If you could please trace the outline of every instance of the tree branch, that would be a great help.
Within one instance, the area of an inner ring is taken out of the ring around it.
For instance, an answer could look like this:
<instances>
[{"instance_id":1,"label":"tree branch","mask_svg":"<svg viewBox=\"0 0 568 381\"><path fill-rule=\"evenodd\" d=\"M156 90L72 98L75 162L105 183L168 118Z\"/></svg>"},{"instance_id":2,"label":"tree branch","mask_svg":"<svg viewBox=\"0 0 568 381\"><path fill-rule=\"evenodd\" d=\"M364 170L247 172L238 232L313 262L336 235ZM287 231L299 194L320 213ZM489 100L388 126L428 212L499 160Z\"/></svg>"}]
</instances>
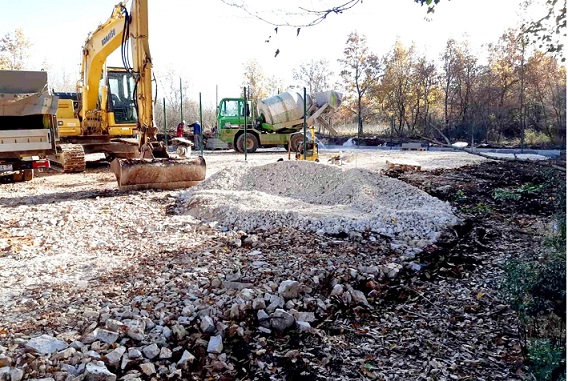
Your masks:
<instances>
[{"instance_id":1,"label":"tree branch","mask_svg":"<svg viewBox=\"0 0 568 381\"><path fill-rule=\"evenodd\" d=\"M234 1L225 0L221 0L222 3L242 10L249 15L275 27L283 26L300 28L303 27L308 27L316 25L324 21L329 14L340 14L362 2L362 0L350 0L340 5L332 7L328 9L320 10L312 10L300 7L297 8L302 12L296 13L288 13L291 15L312 15L316 17L307 23L273 22L262 16L260 14L251 12L245 2L238 3Z\"/></svg>"}]
</instances>

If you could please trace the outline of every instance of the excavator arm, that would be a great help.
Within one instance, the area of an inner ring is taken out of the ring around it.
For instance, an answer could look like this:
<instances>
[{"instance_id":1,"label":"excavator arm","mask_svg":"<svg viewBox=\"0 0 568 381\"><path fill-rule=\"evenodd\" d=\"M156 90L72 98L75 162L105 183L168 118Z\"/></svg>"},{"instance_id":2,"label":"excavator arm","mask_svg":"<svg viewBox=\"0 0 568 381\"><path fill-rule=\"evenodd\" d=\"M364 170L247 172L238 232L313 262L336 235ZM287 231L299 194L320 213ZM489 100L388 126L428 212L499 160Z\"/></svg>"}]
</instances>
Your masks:
<instances>
[{"instance_id":1,"label":"excavator arm","mask_svg":"<svg viewBox=\"0 0 568 381\"><path fill-rule=\"evenodd\" d=\"M111 17L88 36L83 47L81 69L81 79L78 85L78 89L81 96L81 108L80 113L83 120L89 111L96 110L99 108L99 85L106 63L107 58L116 50L121 47L124 41L125 32L128 28L129 20L128 12L126 6L121 2L114 7ZM101 102L101 107L106 107L106 102ZM102 94L106 97L107 92L103 90Z\"/></svg>"},{"instance_id":2,"label":"excavator arm","mask_svg":"<svg viewBox=\"0 0 568 381\"><path fill-rule=\"evenodd\" d=\"M154 140L158 130L154 127L153 118L152 77L152 61L149 48L148 33L148 0L133 0L131 10L131 33L130 37L133 59L133 67L134 71L137 75L135 92L138 108L138 116L139 128L142 133L142 140L141 144L147 144L149 140Z\"/></svg>"},{"instance_id":3,"label":"excavator arm","mask_svg":"<svg viewBox=\"0 0 568 381\"><path fill-rule=\"evenodd\" d=\"M148 35L148 0L132 0L130 12L127 8L126 3L122 2L115 6L109 19L90 34L84 44L81 71L81 80L79 84L79 91L81 95L81 119L86 120L100 118L103 124L108 123L107 116L107 100L106 81L103 81L102 89L100 89L101 78L106 74L105 68L108 57L118 49L121 49L123 63L126 69L133 73L135 80L135 98L137 113L137 126L142 138L141 146L147 143L148 138L155 138L156 131L153 124L152 73L152 61L149 48ZM127 47L129 41L132 54L132 66L130 68Z\"/></svg>"}]
</instances>

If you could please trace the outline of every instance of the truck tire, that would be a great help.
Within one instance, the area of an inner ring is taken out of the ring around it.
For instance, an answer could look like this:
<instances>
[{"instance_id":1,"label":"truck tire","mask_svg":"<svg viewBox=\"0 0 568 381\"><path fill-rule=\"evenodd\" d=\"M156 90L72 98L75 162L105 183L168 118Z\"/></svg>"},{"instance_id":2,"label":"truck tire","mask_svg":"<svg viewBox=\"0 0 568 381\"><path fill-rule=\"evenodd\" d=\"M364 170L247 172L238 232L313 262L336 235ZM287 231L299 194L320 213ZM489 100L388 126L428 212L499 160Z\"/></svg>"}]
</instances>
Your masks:
<instances>
[{"instance_id":1,"label":"truck tire","mask_svg":"<svg viewBox=\"0 0 568 381\"><path fill-rule=\"evenodd\" d=\"M251 134L247 134L247 151L248 153L252 153L256 152L259 146L259 142L257 137L255 135ZM244 153L244 134L241 134L237 139L236 144L236 148L237 152Z\"/></svg>"},{"instance_id":2,"label":"truck tire","mask_svg":"<svg viewBox=\"0 0 568 381\"><path fill-rule=\"evenodd\" d=\"M233 145L232 143L232 148L238 153L243 153L240 150L241 146L240 148L238 144L239 142L237 137L234 141Z\"/></svg>"},{"instance_id":3,"label":"truck tire","mask_svg":"<svg viewBox=\"0 0 568 381\"><path fill-rule=\"evenodd\" d=\"M290 150L293 152L297 152L298 150L299 145L302 143L304 138L302 134L295 134L290 136Z\"/></svg>"}]
</instances>

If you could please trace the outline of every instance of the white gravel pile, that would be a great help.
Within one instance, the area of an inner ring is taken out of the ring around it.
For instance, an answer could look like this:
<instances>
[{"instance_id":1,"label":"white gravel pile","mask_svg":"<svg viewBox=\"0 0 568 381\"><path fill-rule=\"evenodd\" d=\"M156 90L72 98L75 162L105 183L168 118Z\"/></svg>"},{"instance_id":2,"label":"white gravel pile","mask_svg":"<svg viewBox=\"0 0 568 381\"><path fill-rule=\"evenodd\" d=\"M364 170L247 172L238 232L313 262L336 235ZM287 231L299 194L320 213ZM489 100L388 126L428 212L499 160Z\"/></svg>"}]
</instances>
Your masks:
<instances>
[{"instance_id":1,"label":"white gravel pile","mask_svg":"<svg viewBox=\"0 0 568 381\"><path fill-rule=\"evenodd\" d=\"M334 234L366 231L391 237L394 242L420 248L436 240L441 230L458 222L449 204L432 197L424 192L401 181L362 169L347 169L325 164L296 161L283 161L259 166L233 165L215 174L199 185L180 194L182 205L180 213L188 214L207 222L216 222L229 229L239 229L250 231L258 228L269 229L282 226L294 227L323 234Z\"/></svg>"}]
</instances>

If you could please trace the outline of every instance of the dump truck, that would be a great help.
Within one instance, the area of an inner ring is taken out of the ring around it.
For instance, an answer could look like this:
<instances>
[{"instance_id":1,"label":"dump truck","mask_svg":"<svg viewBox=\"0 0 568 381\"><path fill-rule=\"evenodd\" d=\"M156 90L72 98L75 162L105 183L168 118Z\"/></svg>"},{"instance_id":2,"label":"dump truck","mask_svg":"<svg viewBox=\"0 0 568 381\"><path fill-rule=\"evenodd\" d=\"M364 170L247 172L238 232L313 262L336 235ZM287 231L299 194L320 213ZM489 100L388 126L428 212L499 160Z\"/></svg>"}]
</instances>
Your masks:
<instances>
[{"instance_id":1,"label":"dump truck","mask_svg":"<svg viewBox=\"0 0 568 381\"><path fill-rule=\"evenodd\" d=\"M129 10L123 2L116 4L109 19L88 35L82 50L81 74L76 93L61 94L57 113L60 138L57 157L52 158L68 171L82 170L76 161L82 154L95 153L104 153L118 182L120 189L169 189L182 188L194 185L205 178L206 164L203 157L181 158L169 154L164 144L156 139L158 131L153 121L152 62L149 47L148 0L132 0ZM107 65L107 58L120 48L125 67L111 67Z\"/></svg>"},{"instance_id":2,"label":"dump truck","mask_svg":"<svg viewBox=\"0 0 568 381\"><path fill-rule=\"evenodd\" d=\"M298 91L288 91L259 101L256 107L252 102L243 98L223 98L219 103L217 113L217 122L219 139L228 144L238 152L245 152L245 121L247 126L246 141L246 152L253 153L260 147L289 147L292 151L296 152L300 144L304 139L303 131L305 109L307 127L311 127L317 122L333 135L337 135L337 131L322 117L340 105L342 97L341 93L331 90L324 92L317 93L312 96L306 95L306 100Z\"/></svg>"},{"instance_id":3,"label":"dump truck","mask_svg":"<svg viewBox=\"0 0 568 381\"><path fill-rule=\"evenodd\" d=\"M47 73L42 71L24 71L0 70L0 177L14 181L31 181L34 176L34 170L51 167L48 155L56 153L56 122L55 118L58 97L49 92L47 85Z\"/></svg>"}]
</instances>

